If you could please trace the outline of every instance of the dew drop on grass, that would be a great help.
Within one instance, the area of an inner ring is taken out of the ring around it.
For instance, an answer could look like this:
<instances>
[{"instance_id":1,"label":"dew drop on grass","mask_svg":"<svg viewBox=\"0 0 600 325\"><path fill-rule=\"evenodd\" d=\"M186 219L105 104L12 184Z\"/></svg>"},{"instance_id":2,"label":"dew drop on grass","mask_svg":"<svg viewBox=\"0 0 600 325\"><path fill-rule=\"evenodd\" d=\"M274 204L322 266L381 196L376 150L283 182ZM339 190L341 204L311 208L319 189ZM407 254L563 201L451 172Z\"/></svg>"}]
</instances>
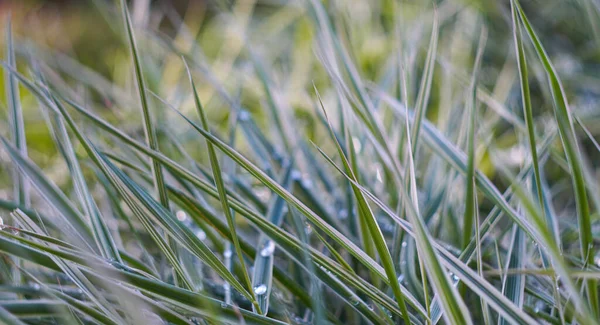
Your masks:
<instances>
[{"instance_id":1,"label":"dew drop on grass","mask_svg":"<svg viewBox=\"0 0 600 325\"><path fill-rule=\"evenodd\" d=\"M312 232L312 226L308 223L305 224L306 228L305 227L306 234L311 234Z\"/></svg>"},{"instance_id":2,"label":"dew drop on grass","mask_svg":"<svg viewBox=\"0 0 600 325\"><path fill-rule=\"evenodd\" d=\"M232 251L230 250L226 250L223 252L223 256L226 258L231 258L232 254Z\"/></svg>"},{"instance_id":3,"label":"dew drop on grass","mask_svg":"<svg viewBox=\"0 0 600 325\"><path fill-rule=\"evenodd\" d=\"M262 249L261 248L260 255L263 257L267 257L272 255L275 249L275 245L273 241L269 240Z\"/></svg>"},{"instance_id":4,"label":"dew drop on grass","mask_svg":"<svg viewBox=\"0 0 600 325\"><path fill-rule=\"evenodd\" d=\"M457 277L454 273L450 272L449 274L453 282L458 282L459 280L458 275Z\"/></svg>"},{"instance_id":5,"label":"dew drop on grass","mask_svg":"<svg viewBox=\"0 0 600 325\"><path fill-rule=\"evenodd\" d=\"M255 294L258 295L262 295L266 293L267 291L267 286L263 284L258 285L253 288Z\"/></svg>"},{"instance_id":6,"label":"dew drop on grass","mask_svg":"<svg viewBox=\"0 0 600 325\"><path fill-rule=\"evenodd\" d=\"M241 110L238 117L240 121L248 121L250 118L250 114L245 110Z\"/></svg>"},{"instance_id":7,"label":"dew drop on grass","mask_svg":"<svg viewBox=\"0 0 600 325\"><path fill-rule=\"evenodd\" d=\"M348 216L348 211L345 209L341 209L338 214L338 218L342 220L345 220Z\"/></svg>"},{"instance_id":8,"label":"dew drop on grass","mask_svg":"<svg viewBox=\"0 0 600 325\"><path fill-rule=\"evenodd\" d=\"M197 230L195 233L196 237L202 241L206 239L206 233L202 230Z\"/></svg>"},{"instance_id":9,"label":"dew drop on grass","mask_svg":"<svg viewBox=\"0 0 600 325\"><path fill-rule=\"evenodd\" d=\"M31 286L34 291L36 291L40 290L40 285L37 283L33 283L35 284L31 284L33 285Z\"/></svg>"},{"instance_id":10,"label":"dew drop on grass","mask_svg":"<svg viewBox=\"0 0 600 325\"><path fill-rule=\"evenodd\" d=\"M178 220L182 222L186 220L187 219L187 215L183 210L179 210L176 212L176 216Z\"/></svg>"},{"instance_id":11,"label":"dew drop on grass","mask_svg":"<svg viewBox=\"0 0 600 325\"><path fill-rule=\"evenodd\" d=\"M310 179L305 179L302 181L302 185L307 189L313 188L312 187L313 183L312 182Z\"/></svg>"},{"instance_id":12,"label":"dew drop on grass","mask_svg":"<svg viewBox=\"0 0 600 325\"><path fill-rule=\"evenodd\" d=\"M296 169L291 172L291 178L294 180L301 180L302 178L302 174L298 169L297 171Z\"/></svg>"}]
</instances>

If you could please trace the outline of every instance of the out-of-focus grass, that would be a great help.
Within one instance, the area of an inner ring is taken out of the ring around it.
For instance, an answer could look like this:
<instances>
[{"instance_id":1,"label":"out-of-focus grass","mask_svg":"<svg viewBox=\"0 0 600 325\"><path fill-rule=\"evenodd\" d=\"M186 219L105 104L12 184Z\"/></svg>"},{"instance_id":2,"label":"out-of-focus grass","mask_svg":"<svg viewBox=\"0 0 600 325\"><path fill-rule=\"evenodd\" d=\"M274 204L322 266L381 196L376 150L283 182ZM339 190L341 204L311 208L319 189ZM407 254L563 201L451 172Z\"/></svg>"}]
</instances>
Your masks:
<instances>
[{"instance_id":1,"label":"out-of-focus grass","mask_svg":"<svg viewBox=\"0 0 600 325\"><path fill-rule=\"evenodd\" d=\"M404 323L427 324L597 324L600 311L598 299L600 183L600 124L598 64L600 59L600 6L594 1L406 1L322 0L286 1L261 0L168 2L95 0L60 2L32 1L2 1L4 100L0 106L0 203L3 225L0 234L0 321L9 324L139 324L146 323L203 324L236 323L265 324L383 324Z\"/></svg>"}]
</instances>

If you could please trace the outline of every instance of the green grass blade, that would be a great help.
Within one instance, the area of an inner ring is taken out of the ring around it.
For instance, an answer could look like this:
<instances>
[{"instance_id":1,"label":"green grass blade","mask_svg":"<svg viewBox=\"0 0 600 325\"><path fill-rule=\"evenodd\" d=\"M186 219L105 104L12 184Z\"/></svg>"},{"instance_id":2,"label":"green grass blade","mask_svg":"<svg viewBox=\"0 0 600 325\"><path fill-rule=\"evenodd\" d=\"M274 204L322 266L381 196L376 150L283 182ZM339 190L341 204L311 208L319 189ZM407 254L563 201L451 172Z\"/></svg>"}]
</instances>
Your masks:
<instances>
[{"instance_id":1,"label":"green grass blade","mask_svg":"<svg viewBox=\"0 0 600 325\"><path fill-rule=\"evenodd\" d=\"M542 189L540 169L536 147L536 140L532 107L528 76L528 69L524 46L522 40L521 26L520 26L516 10L513 2L511 2L511 6L513 34L520 81L523 110L528 136L531 155L533 164L536 189ZM542 208L544 207L542 190L537 190L539 203Z\"/></svg>"},{"instance_id":2,"label":"green grass blade","mask_svg":"<svg viewBox=\"0 0 600 325\"><path fill-rule=\"evenodd\" d=\"M72 143L63 122L55 112L50 112L44 111L48 121L46 122L49 126L55 142L67 164L71 175L77 196L85 214L90 218L92 231L98 247L102 255L106 258L114 259L116 261L122 262L119 251L111 234L91 194L86 181L84 177Z\"/></svg>"},{"instance_id":3,"label":"green grass blade","mask_svg":"<svg viewBox=\"0 0 600 325\"><path fill-rule=\"evenodd\" d=\"M506 269L520 269L524 267L526 254L526 239L522 230L515 225L513 227L511 243L508 254L508 262L506 265ZM522 309L523 306L525 291L525 274L508 275L508 273L503 280L503 293L508 298L516 305ZM504 318L500 318L500 325L507 325L510 323Z\"/></svg>"},{"instance_id":4,"label":"green grass blade","mask_svg":"<svg viewBox=\"0 0 600 325\"><path fill-rule=\"evenodd\" d=\"M91 232L82 216L77 210L69 201L63 192L43 174L39 167L30 160L22 156L18 150L10 144L4 137L0 137L0 139L3 143L6 150L13 161L14 165L19 168L22 173L27 176L32 184L52 207L57 210L69 226L62 230L72 238L78 240L82 245L86 246L89 250L93 251L93 237Z\"/></svg>"},{"instance_id":5,"label":"green grass blade","mask_svg":"<svg viewBox=\"0 0 600 325\"><path fill-rule=\"evenodd\" d=\"M5 71L4 76L6 98L9 110L11 133L11 139L13 144L23 157L27 157L27 147L23 117L17 78L9 71ZM30 199L28 189L28 185L24 175L15 170L13 175L14 193L18 203L26 207L30 204ZM12 27L10 15L6 25L6 64L16 71L16 61L15 52L13 46Z\"/></svg>"},{"instance_id":6,"label":"green grass blade","mask_svg":"<svg viewBox=\"0 0 600 325\"><path fill-rule=\"evenodd\" d=\"M561 137L564 151L568 161L571 172L576 204L579 227L581 256L589 266L594 263L595 252L594 248L590 214L586 189L586 182L583 171L583 163L573 124L573 118L563 88L561 81L537 35L528 20L525 14L516 1L513 1L520 18L534 46L536 52L544 67L547 76L553 99L555 117ZM600 305L598 297L598 282L595 280L586 280L586 289L588 297L589 305L595 316L600 318Z\"/></svg>"},{"instance_id":7,"label":"green grass blade","mask_svg":"<svg viewBox=\"0 0 600 325\"><path fill-rule=\"evenodd\" d=\"M400 309L405 322L410 325L410 320L404 297L397 279L398 277L396 273L394 264L383 235L371 208L363 195L352 183L352 189L355 196L357 207L360 217L364 219L364 224L365 222L368 228L362 230L369 230L370 238L372 239L378 254L381 259L384 268L389 282ZM318 98L325 117L329 124L329 129L336 145L337 150L346 171L349 174L353 181L357 182L358 179L355 171L346 157L342 148L336 138L322 102L320 96L317 91Z\"/></svg>"},{"instance_id":8,"label":"green grass blade","mask_svg":"<svg viewBox=\"0 0 600 325\"><path fill-rule=\"evenodd\" d=\"M270 178L237 152L210 134L206 133L203 129L196 126L190 122L196 130L243 167L254 175L272 190L283 197L288 203L297 208L316 226L345 248L368 268L377 272L378 276L388 281L384 271L377 263L367 256L350 240L315 214L296 198ZM200 179L160 153L152 150L132 139L72 101L67 101L71 106L98 125L136 149L158 160L176 174L202 189L211 191L217 197L217 191L211 188L209 184ZM424 309L410 293L403 288L403 292L408 302L424 316ZM35 93L39 96L39 89L17 74L24 83ZM246 214L254 211L242 208L238 205L237 213ZM373 293L371 298L379 302L385 295ZM72 128L76 125L70 118L66 118ZM387 305L390 310L394 310L394 305ZM336 270L342 267L341 266L331 268ZM365 292L372 292L371 288ZM232 207L236 208L232 201ZM272 238L273 234L267 234ZM61 111L67 116L65 111ZM370 310L365 305L366 310ZM401 315L398 310L397 315Z\"/></svg>"},{"instance_id":9,"label":"green grass blade","mask_svg":"<svg viewBox=\"0 0 600 325\"><path fill-rule=\"evenodd\" d=\"M142 111L144 126L144 131L147 145L152 149L158 151L158 141L155 128L153 123L149 105L146 93L146 84L144 78L138 50L132 24L125 0L121 0L122 13L128 37L131 54L135 70L136 82L138 89L138 93ZM154 185L160 201L163 206L169 209L168 201L168 197L165 189L163 173L159 162L152 160L152 170L154 178Z\"/></svg>"},{"instance_id":10,"label":"green grass blade","mask_svg":"<svg viewBox=\"0 0 600 325\"><path fill-rule=\"evenodd\" d=\"M360 261L368 268L378 273L379 276L387 280L384 270L372 259L359 248L343 234L327 223L294 196L239 153L217 138L196 125L179 112L177 112L205 138L230 157L240 166L246 170L278 195L285 199L289 204L298 209L301 213L305 215L310 222L323 231L331 238L337 242ZM179 170L180 176L188 178L191 182L196 178L183 170ZM146 150L147 154L156 154ZM403 289L403 293L406 295ZM158 155L153 156L158 157Z\"/></svg>"},{"instance_id":11,"label":"green grass blade","mask_svg":"<svg viewBox=\"0 0 600 325\"><path fill-rule=\"evenodd\" d=\"M25 325L26 323L22 321L16 316L11 313L7 310L4 307L0 306L0 320L3 324L10 325Z\"/></svg>"},{"instance_id":12,"label":"green grass blade","mask_svg":"<svg viewBox=\"0 0 600 325\"><path fill-rule=\"evenodd\" d=\"M265 292L257 297L260 309L265 315L268 311L269 305L269 300L271 292L273 279L272 275L273 271L274 255L276 247L274 242L266 236L260 235L257 244L258 249L254 261L254 269L252 279L252 285L254 289L259 288ZM270 208L267 213L266 218L272 223L277 226L281 226L285 215L287 214L287 207L284 200L279 195L273 198ZM292 183L291 177L294 164L290 163L283 172L281 183L288 191Z\"/></svg>"},{"instance_id":13,"label":"green grass blade","mask_svg":"<svg viewBox=\"0 0 600 325\"><path fill-rule=\"evenodd\" d=\"M253 287L245 265L243 253L239 241L236 230L236 224L228 203L227 194L223 180L221 169L214 147L211 142L207 142L209 157L215 183L219 193L219 200L221 204L223 213L225 214L232 236L234 246L242 271L244 283L251 295L251 299L254 307L261 314L261 307L256 299L256 295L264 296L266 292L259 291L262 293L259 294L257 287ZM196 109L201 121L202 125L206 132L210 132L208 122L197 92L196 87L189 69L186 63L186 68L190 84L192 88ZM267 314L265 310L263 314Z\"/></svg>"},{"instance_id":14,"label":"green grass blade","mask_svg":"<svg viewBox=\"0 0 600 325\"><path fill-rule=\"evenodd\" d=\"M431 244L439 254L442 263L455 275L464 282L468 287L479 295L493 308L503 316L508 318L517 323L522 324L530 324L535 322L532 318L517 307L505 297L493 286L456 257L439 243L432 241ZM365 195L377 205L406 231L411 237L416 238L416 234L413 229L413 227L410 223L396 215L394 211L383 203L375 196L366 189L358 184L354 183ZM350 180L350 177L343 172L334 162L321 151L325 158L343 175ZM414 208L407 206L409 211ZM462 311L468 316L468 312Z\"/></svg>"},{"instance_id":15,"label":"green grass blade","mask_svg":"<svg viewBox=\"0 0 600 325\"><path fill-rule=\"evenodd\" d=\"M529 193L518 184L511 175L512 186L515 195L519 198L523 208L526 212L526 216L530 218L536 229L535 241L542 247L550 259L554 268L554 272L561 280L563 286L570 295L569 299L575 308L577 321L583 324L598 324L598 321L585 303L580 294L572 279L567 265L551 230L547 228L545 220L543 216L540 212L540 207L526 194ZM503 169L504 174L511 176L509 172Z\"/></svg>"},{"instance_id":16,"label":"green grass blade","mask_svg":"<svg viewBox=\"0 0 600 325\"><path fill-rule=\"evenodd\" d=\"M469 119L467 130L467 149L468 153L466 177L465 181L466 187L466 191L462 245L463 250L468 245L472 237L475 212L478 208L475 204L475 192L474 194L475 182L474 176L475 170L475 141L477 112L477 87L479 71L487 37L487 30L483 28L480 36L478 49L474 65L470 89L469 88L470 95L467 102L468 111L467 115Z\"/></svg>"}]
</instances>

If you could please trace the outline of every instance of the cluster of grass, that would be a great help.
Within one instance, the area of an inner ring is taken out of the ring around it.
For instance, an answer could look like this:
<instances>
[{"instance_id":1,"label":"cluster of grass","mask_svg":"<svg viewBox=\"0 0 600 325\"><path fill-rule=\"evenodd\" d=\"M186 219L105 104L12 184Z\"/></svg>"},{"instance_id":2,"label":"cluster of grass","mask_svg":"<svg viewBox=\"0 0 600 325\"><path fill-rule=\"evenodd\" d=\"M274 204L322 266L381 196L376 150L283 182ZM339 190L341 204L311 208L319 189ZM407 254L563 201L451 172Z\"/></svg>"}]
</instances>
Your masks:
<instances>
[{"instance_id":1,"label":"cluster of grass","mask_svg":"<svg viewBox=\"0 0 600 325\"><path fill-rule=\"evenodd\" d=\"M8 171L0 235L0 324L573 324L592 325L600 322L598 237L592 227L599 222L600 196L595 164L588 158L600 152L596 139L598 111L572 108L569 103L580 98L567 91L526 9L515 0L499 5L503 33L486 28L489 21L474 7L449 0L425 8L408 2L330 1L311 0L258 6L254 1L211 4L209 12L196 8L183 17L170 8L150 9L140 0L133 16L124 0L114 4L91 1L129 51L110 62L120 62L109 77L67 55L22 39L15 40L7 22L4 61L7 117L1 125L2 165ZM44 159L27 147L30 113L45 122L45 131L52 140L53 159ZM595 21L598 9L592 1L581 0L590 44L599 45ZM499 56L503 57L501 70L490 76Z\"/></svg>"}]
</instances>

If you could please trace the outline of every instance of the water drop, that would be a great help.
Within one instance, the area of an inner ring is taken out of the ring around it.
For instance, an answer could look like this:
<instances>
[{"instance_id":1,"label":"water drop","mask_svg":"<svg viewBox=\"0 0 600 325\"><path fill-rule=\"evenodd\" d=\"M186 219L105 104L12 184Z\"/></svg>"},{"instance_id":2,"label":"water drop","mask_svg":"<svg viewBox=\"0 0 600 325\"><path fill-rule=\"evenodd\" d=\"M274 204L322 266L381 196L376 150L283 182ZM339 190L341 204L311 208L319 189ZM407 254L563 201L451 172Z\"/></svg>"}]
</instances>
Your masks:
<instances>
[{"instance_id":1,"label":"water drop","mask_svg":"<svg viewBox=\"0 0 600 325\"><path fill-rule=\"evenodd\" d=\"M226 258L231 258L232 254L232 251L230 250L226 250L223 252L223 256Z\"/></svg>"},{"instance_id":2,"label":"water drop","mask_svg":"<svg viewBox=\"0 0 600 325\"><path fill-rule=\"evenodd\" d=\"M352 296L350 301L353 306L356 306L360 303L358 298L354 297L353 298Z\"/></svg>"},{"instance_id":3,"label":"water drop","mask_svg":"<svg viewBox=\"0 0 600 325\"><path fill-rule=\"evenodd\" d=\"M345 209L341 209L339 212L339 219L343 219L342 220L347 218L348 216L348 211Z\"/></svg>"},{"instance_id":4,"label":"water drop","mask_svg":"<svg viewBox=\"0 0 600 325\"><path fill-rule=\"evenodd\" d=\"M294 180L301 180L302 178L302 173L298 170L293 170L291 173L291 178Z\"/></svg>"},{"instance_id":5,"label":"water drop","mask_svg":"<svg viewBox=\"0 0 600 325\"><path fill-rule=\"evenodd\" d=\"M176 212L176 216L178 220L182 222L186 220L187 219L187 215L183 210L179 210Z\"/></svg>"},{"instance_id":6,"label":"water drop","mask_svg":"<svg viewBox=\"0 0 600 325\"><path fill-rule=\"evenodd\" d=\"M313 183L312 182L310 179L305 179L302 181L302 185L306 188L308 189L312 188Z\"/></svg>"},{"instance_id":7,"label":"water drop","mask_svg":"<svg viewBox=\"0 0 600 325\"><path fill-rule=\"evenodd\" d=\"M404 274L401 274L398 278L398 282L401 283L404 281Z\"/></svg>"},{"instance_id":8,"label":"water drop","mask_svg":"<svg viewBox=\"0 0 600 325\"><path fill-rule=\"evenodd\" d=\"M260 255L263 257L267 257L272 255L275 249L275 245L273 241L269 240L265 245L260 252Z\"/></svg>"},{"instance_id":9,"label":"water drop","mask_svg":"<svg viewBox=\"0 0 600 325\"><path fill-rule=\"evenodd\" d=\"M197 230L195 234L199 240L200 239L202 241L206 239L206 233L202 230Z\"/></svg>"},{"instance_id":10,"label":"water drop","mask_svg":"<svg viewBox=\"0 0 600 325\"><path fill-rule=\"evenodd\" d=\"M458 282L459 280L458 275L457 277L454 273L450 272L449 274L453 282Z\"/></svg>"},{"instance_id":11,"label":"water drop","mask_svg":"<svg viewBox=\"0 0 600 325\"><path fill-rule=\"evenodd\" d=\"M36 291L40 290L40 285L38 283L34 283L31 287L32 287L32 289Z\"/></svg>"},{"instance_id":12,"label":"water drop","mask_svg":"<svg viewBox=\"0 0 600 325\"><path fill-rule=\"evenodd\" d=\"M383 183L383 180L380 169L378 167L376 170L376 178L378 182Z\"/></svg>"},{"instance_id":13,"label":"water drop","mask_svg":"<svg viewBox=\"0 0 600 325\"><path fill-rule=\"evenodd\" d=\"M312 226L308 223L306 223L306 234L311 234L312 230Z\"/></svg>"},{"instance_id":14,"label":"water drop","mask_svg":"<svg viewBox=\"0 0 600 325\"><path fill-rule=\"evenodd\" d=\"M354 147L357 153L361 151L362 145L360 139L357 137L352 137L352 142Z\"/></svg>"},{"instance_id":15,"label":"water drop","mask_svg":"<svg viewBox=\"0 0 600 325\"><path fill-rule=\"evenodd\" d=\"M228 305L226 304L228 303L222 302L221 304L221 308L227 308Z\"/></svg>"},{"instance_id":16,"label":"water drop","mask_svg":"<svg viewBox=\"0 0 600 325\"><path fill-rule=\"evenodd\" d=\"M255 294L258 295L262 295L266 293L267 291L267 286L263 284L256 286L253 289Z\"/></svg>"},{"instance_id":17,"label":"water drop","mask_svg":"<svg viewBox=\"0 0 600 325\"><path fill-rule=\"evenodd\" d=\"M534 309L534 313L538 314L540 311L544 310L545 306L545 304L541 301L537 301L535 304Z\"/></svg>"},{"instance_id":18,"label":"water drop","mask_svg":"<svg viewBox=\"0 0 600 325\"><path fill-rule=\"evenodd\" d=\"M241 110L238 117L240 121L248 121L250 118L250 114L245 110Z\"/></svg>"},{"instance_id":19,"label":"water drop","mask_svg":"<svg viewBox=\"0 0 600 325\"><path fill-rule=\"evenodd\" d=\"M407 246L407 242L403 241L401 245L402 247L406 247Z\"/></svg>"}]
</instances>

